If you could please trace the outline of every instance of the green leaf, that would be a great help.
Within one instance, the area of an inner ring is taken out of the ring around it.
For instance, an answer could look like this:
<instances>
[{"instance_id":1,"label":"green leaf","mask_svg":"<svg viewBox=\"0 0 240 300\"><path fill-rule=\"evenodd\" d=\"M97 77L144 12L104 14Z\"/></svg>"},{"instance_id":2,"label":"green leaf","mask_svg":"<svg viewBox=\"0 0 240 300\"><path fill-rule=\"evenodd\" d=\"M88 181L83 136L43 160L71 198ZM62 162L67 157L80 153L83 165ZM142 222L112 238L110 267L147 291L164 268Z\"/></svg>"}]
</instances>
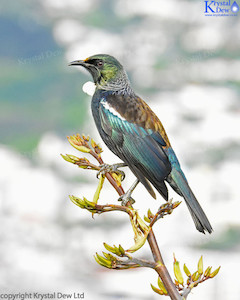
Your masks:
<instances>
[{"instance_id":1,"label":"green leaf","mask_svg":"<svg viewBox=\"0 0 240 300\"><path fill-rule=\"evenodd\" d=\"M138 250L145 244L148 234L145 234L143 237L139 238L137 242L131 247L126 251L132 253Z\"/></svg>"}]
</instances>

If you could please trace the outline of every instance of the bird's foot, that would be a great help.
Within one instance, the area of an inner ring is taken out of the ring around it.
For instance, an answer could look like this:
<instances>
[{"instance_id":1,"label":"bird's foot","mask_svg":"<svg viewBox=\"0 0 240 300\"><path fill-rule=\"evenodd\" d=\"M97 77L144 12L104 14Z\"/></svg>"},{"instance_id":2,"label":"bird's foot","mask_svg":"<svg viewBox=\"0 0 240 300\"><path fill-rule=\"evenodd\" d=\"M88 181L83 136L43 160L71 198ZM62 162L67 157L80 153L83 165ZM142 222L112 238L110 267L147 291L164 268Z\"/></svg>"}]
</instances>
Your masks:
<instances>
[{"instance_id":1,"label":"bird's foot","mask_svg":"<svg viewBox=\"0 0 240 300\"><path fill-rule=\"evenodd\" d=\"M124 206L128 205L127 204L127 203L131 203L129 204L131 205L135 203L135 201L131 196L129 197L126 192L125 194L119 197L118 201L121 201L121 205Z\"/></svg>"},{"instance_id":2,"label":"bird's foot","mask_svg":"<svg viewBox=\"0 0 240 300\"><path fill-rule=\"evenodd\" d=\"M131 205L135 203L135 201L131 196L132 193L136 187L139 182L139 180L137 179L125 194L119 197L118 201L121 201L121 205L124 206L129 202L130 204Z\"/></svg>"},{"instance_id":3,"label":"bird's foot","mask_svg":"<svg viewBox=\"0 0 240 300\"><path fill-rule=\"evenodd\" d=\"M125 173L117 168L122 167L124 167L128 165L124 163L119 163L117 164L110 165L108 164L104 164L100 165L100 169L98 173L97 174L97 178L101 175L99 174L105 175L107 173L116 173L116 174L121 176L121 181L123 181L125 177Z\"/></svg>"}]
</instances>

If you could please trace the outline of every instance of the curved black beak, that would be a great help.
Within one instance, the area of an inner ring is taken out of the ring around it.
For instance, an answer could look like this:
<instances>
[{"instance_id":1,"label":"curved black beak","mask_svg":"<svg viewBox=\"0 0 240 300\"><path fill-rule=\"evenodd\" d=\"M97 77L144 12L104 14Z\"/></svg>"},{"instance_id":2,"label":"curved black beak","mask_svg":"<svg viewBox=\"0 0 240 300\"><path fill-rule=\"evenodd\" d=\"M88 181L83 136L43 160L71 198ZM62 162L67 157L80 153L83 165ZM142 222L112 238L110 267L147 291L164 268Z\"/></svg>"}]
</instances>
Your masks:
<instances>
[{"instance_id":1,"label":"curved black beak","mask_svg":"<svg viewBox=\"0 0 240 300\"><path fill-rule=\"evenodd\" d=\"M98 83L97 82L101 76L101 74L97 67L92 64L87 62L87 60L75 60L77 61L73 61L68 64L68 66L81 66L88 70L92 76L93 78L94 83Z\"/></svg>"},{"instance_id":2,"label":"curved black beak","mask_svg":"<svg viewBox=\"0 0 240 300\"><path fill-rule=\"evenodd\" d=\"M82 66L86 66L86 62L83 60L75 60L77 61L73 61L68 64L68 66L78 65Z\"/></svg>"}]
</instances>

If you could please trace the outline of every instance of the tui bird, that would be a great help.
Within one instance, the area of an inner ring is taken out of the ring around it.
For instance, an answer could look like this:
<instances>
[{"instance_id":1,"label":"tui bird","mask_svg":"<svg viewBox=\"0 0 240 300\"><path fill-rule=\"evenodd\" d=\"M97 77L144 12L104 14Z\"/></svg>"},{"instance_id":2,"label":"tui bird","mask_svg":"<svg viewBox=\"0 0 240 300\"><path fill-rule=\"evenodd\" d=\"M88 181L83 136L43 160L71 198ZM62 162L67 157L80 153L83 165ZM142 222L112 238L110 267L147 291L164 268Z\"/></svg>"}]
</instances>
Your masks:
<instances>
[{"instance_id":1,"label":"tui bird","mask_svg":"<svg viewBox=\"0 0 240 300\"><path fill-rule=\"evenodd\" d=\"M123 67L118 60L109 55L103 54L98 54L83 60L72 61L69 65L78 65L83 67L89 71L93 78L96 88L91 104L92 112L96 125L101 137L110 150L122 160L131 170L137 178L154 198L157 198L151 186L151 183L166 201L168 198L168 191L165 182L168 182L173 189L185 199L188 208L198 231L205 233L205 231L212 232L212 228L204 212L189 186L186 178L181 168L176 155L172 148L167 135L161 122L155 114L150 108L140 97L136 95L131 86L127 75Z\"/></svg>"}]
</instances>

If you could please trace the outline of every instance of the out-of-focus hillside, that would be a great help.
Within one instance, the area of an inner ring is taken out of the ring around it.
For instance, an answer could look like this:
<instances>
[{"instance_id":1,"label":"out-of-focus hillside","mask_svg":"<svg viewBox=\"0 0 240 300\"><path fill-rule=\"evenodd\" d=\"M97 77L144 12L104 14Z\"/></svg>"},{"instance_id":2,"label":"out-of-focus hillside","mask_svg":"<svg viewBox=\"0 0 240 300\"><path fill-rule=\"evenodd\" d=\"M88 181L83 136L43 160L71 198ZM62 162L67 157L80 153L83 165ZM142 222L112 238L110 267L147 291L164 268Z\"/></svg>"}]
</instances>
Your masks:
<instances>
[{"instance_id":1,"label":"out-of-focus hillside","mask_svg":"<svg viewBox=\"0 0 240 300\"><path fill-rule=\"evenodd\" d=\"M35 19L36 7L30 10L28 6L23 5L20 11L18 5L12 5L11 9L4 9L3 3L1 4L0 33L0 61L1 65L0 84L0 137L1 143L9 145L23 152L31 151L36 147L41 137L45 132L53 131L64 137L69 130L73 131L81 127L85 119L85 115L84 111L86 108L85 97L84 95L81 100L79 96L81 87L78 83L81 77L77 77L68 70L67 64L64 58L64 49L59 46L54 39L52 33L52 25L50 21L39 17Z\"/></svg>"}]
</instances>

